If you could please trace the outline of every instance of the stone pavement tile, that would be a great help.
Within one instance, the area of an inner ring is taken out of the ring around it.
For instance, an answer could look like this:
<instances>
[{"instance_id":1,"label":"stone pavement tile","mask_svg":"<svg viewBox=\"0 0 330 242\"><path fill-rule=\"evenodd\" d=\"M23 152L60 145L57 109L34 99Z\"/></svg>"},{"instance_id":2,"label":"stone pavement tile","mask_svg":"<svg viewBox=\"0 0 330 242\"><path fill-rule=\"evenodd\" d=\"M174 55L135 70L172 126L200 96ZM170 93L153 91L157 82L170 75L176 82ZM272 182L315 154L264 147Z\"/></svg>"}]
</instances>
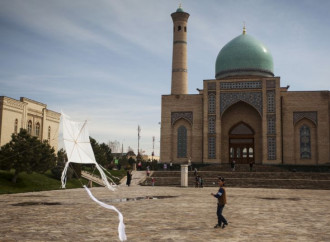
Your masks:
<instances>
[{"instance_id":1,"label":"stone pavement tile","mask_svg":"<svg viewBox=\"0 0 330 242\"><path fill-rule=\"evenodd\" d=\"M123 213L128 241L294 241L330 241L330 192L323 190L297 190L277 189L227 188L227 204L222 212L229 222L229 226L224 229L213 229L217 221L216 212L216 199L211 196L210 192L216 192L218 188L201 188L156 187L130 186L132 187L119 187L117 191L113 192L101 187L91 189L95 197L102 201L115 206ZM117 232L118 220L117 214L113 211L104 209L90 199L84 189L72 189L31 193L0 195L0 241L119 241ZM120 202L118 199L144 197L150 196L172 196L171 198L134 200Z\"/></svg>"}]
</instances>

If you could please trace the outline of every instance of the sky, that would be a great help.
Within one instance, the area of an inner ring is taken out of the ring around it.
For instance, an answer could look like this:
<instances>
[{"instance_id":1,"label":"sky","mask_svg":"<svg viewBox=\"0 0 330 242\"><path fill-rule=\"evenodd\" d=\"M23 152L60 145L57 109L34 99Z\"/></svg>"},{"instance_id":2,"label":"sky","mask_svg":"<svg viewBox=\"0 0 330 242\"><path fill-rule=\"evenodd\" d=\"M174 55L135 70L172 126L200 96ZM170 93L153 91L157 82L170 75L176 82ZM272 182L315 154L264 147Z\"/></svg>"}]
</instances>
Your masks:
<instances>
[{"instance_id":1,"label":"sky","mask_svg":"<svg viewBox=\"0 0 330 242\"><path fill-rule=\"evenodd\" d=\"M215 63L218 53L225 44L242 33L243 23L245 22L247 33L264 43L272 54L274 62L274 74L281 77L281 86L291 85L289 91L318 90L329 90L330 68L330 0L204 0L67 0L0 0L0 95L17 99L25 97L47 104L48 109L58 112L62 111L77 121L88 121L90 135L100 143L118 140L124 146L124 153L130 145L136 153L138 145L137 127L141 127L140 148L150 155L153 150L158 156L160 144L161 95L170 94L171 84L172 49L173 38L171 13L175 12L181 2L185 12L190 14L188 22L188 85L190 94L197 94L196 88L202 89L203 79L215 79ZM154 149L152 139L155 135Z\"/></svg>"}]
</instances>

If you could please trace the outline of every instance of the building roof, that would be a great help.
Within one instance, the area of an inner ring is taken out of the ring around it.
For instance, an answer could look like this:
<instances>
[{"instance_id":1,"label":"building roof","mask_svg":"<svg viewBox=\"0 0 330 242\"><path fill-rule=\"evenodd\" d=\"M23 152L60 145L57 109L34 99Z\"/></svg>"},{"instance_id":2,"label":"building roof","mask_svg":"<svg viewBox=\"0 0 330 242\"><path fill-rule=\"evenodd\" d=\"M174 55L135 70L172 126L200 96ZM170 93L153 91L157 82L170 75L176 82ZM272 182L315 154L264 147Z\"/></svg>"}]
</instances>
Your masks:
<instances>
[{"instance_id":1,"label":"building roof","mask_svg":"<svg viewBox=\"0 0 330 242\"><path fill-rule=\"evenodd\" d=\"M245 33L245 27L243 33L232 40L225 45L220 51L217 57L215 65L215 75L217 79L232 76L250 75L259 76L274 76L273 71L273 60L272 56L270 52L265 45L258 40L251 36Z\"/></svg>"}]
</instances>

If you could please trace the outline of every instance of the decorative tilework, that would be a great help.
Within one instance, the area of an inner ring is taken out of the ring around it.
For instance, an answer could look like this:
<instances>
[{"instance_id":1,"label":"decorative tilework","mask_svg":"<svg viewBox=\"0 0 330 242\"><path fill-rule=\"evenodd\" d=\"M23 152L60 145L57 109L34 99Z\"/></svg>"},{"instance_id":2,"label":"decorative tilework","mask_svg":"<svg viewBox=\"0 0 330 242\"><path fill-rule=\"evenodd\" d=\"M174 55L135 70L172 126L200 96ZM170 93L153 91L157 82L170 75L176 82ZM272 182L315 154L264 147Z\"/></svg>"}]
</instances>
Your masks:
<instances>
[{"instance_id":1,"label":"decorative tilework","mask_svg":"<svg viewBox=\"0 0 330 242\"><path fill-rule=\"evenodd\" d=\"M173 44L187 44L187 42L185 41L180 40L182 41L174 41Z\"/></svg>"},{"instance_id":2,"label":"decorative tilework","mask_svg":"<svg viewBox=\"0 0 330 242\"><path fill-rule=\"evenodd\" d=\"M269 88L275 88L276 87L276 83L275 80L267 80L266 83L266 87Z\"/></svg>"},{"instance_id":3,"label":"decorative tilework","mask_svg":"<svg viewBox=\"0 0 330 242\"><path fill-rule=\"evenodd\" d=\"M308 111L306 112L293 112L293 123L295 124L300 120L304 118L306 118L312 121L316 126L317 124L317 111Z\"/></svg>"},{"instance_id":4,"label":"decorative tilework","mask_svg":"<svg viewBox=\"0 0 330 242\"><path fill-rule=\"evenodd\" d=\"M208 90L216 90L216 83L214 82L210 82L212 83L207 83L207 86Z\"/></svg>"},{"instance_id":5,"label":"decorative tilework","mask_svg":"<svg viewBox=\"0 0 330 242\"><path fill-rule=\"evenodd\" d=\"M276 110L275 95L275 91L273 90L271 91L267 91L267 112L275 112Z\"/></svg>"},{"instance_id":6,"label":"decorative tilework","mask_svg":"<svg viewBox=\"0 0 330 242\"><path fill-rule=\"evenodd\" d=\"M187 157L187 130L184 126L180 126L178 129L177 142L177 157L179 158L183 158Z\"/></svg>"},{"instance_id":7,"label":"decorative tilework","mask_svg":"<svg viewBox=\"0 0 330 242\"><path fill-rule=\"evenodd\" d=\"M274 115L267 115L267 134L275 135L276 133L276 116Z\"/></svg>"},{"instance_id":8,"label":"decorative tilework","mask_svg":"<svg viewBox=\"0 0 330 242\"><path fill-rule=\"evenodd\" d=\"M215 116L209 116L208 121L208 132L211 134L215 134Z\"/></svg>"},{"instance_id":9,"label":"decorative tilework","mask_svg":"<svg viewBox=\"0 0 330 242\"><path fill-rule=\"evenodd\" d=\"M223 89L261 89L262 87L262 82L260 81L247 81L245 82L226 82L220 83L220 88Z\"/></svg>"},{"instance_id":10,"label":"decorative tilework","mask_svg":"<svg viewBox=\"0 0 330 242\"><path fill-rule=\"evenodd\" d=\"M187 69L179 68L177 69L172 69L172 72L187 72L188 70Z\"/></svg>"},{"instance_id":11,"label":"decorative tilework","mask_svg":"<svg viewBox=\"0 0 330 242\"><path fill-rule=\"evenodd\" d=\"M268 153L268 160L276 160L276 137L267 137L267 141Z\"/></svg>"},{"instance_id":12,"label":"decorative tilework","mask_svg":"<svg viewBox=\"0 0 330 242\"><path fill-rule=\"evenodd\" d=\"M216 140L214 136L210 136L209 138L208 136L208 158L211 159L215 159L216 157Z\"/></svg>"},{"instance_id":13,"label":"decorative tilework","mask_svg":"<svg viewBox=\"0 0 330 242\"><path fill-rule=\"evenodd\" d=\"M311 150L310 133L310 129L308 126L304 125L300 128L300 155L301 159L311 159Z\"/></svg>"},{"instance_id":14,"label":"decorative tilework","mask_svg":"<svg viewBox=\"0 0 330 242\"><path fill-rule=\"evenodd\" d=\"M216 97L214 93L210 93L208 96L208 113L211 114L215 114L216 108Z\"/></svg>"},{"instance_id":15,"label":"decorative tilework","mask_svg":"<svg viewBox=\"0 0 330 242\"><path fill-rule=\"evenodd\" d=\"M172 112L171 115L171 124L174 125L174 123L178 120L182 118L186 120L191 124L193 123L193 113L191 112Z\"/></svg>"},{"instance_id":16,"label":"decorative tilework","mask_svg":"<svg viewBox=\"0 0 330 242\"><path fill-rule=\"evenodd\" d=\"M240 101L243 101L251 105L256 108L256 109L262 116L262 93L260 92L224 92L220 94L220 114L222 115L225 110L233 104L234 104Z\"/></svg>"}]
</instances>

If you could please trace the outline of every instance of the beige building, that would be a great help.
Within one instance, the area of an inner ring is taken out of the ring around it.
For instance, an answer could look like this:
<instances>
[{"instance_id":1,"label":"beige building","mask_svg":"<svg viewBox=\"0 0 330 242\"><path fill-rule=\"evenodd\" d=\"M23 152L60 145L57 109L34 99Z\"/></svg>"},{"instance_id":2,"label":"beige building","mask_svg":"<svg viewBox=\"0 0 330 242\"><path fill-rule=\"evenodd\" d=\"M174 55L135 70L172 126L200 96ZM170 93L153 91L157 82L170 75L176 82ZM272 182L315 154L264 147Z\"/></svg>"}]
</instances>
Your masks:
<instances>
[{"instance_id":1,"label":"beige building","mask_svg":"<svg viewBox=\"0 0 330 242\"><path fill-rule=\"evenodd\" d=\"M289 87L281 87L280 77L274 75L272 55L265 45L253 37L247 34L244 27L243 33L229 42L220 50L215 65L215 79L208 79L203 81L203 89L196 94L188 94L187 61L187 23L189 16L180 6L172 15L174 28L171 95L162 95L161 128L161 144L160 161L164 162L185 163L190 157L192 162L201 163L228 163L234 160L238 163L248 163L252 161L261 164L306 164L310 165L325 164L330 162L329 145L330 129L329 125L330 111L330 95L328 90L322 91L288 91Z\"/></svg>"},{"instance_id":2,"label":"beige building","mask_svg":"<svg viewBox=\"0 0 330 242\"><path fill-rule=\"evenodd\" d=\"M7 143L11 140L11 134L19 132L21 128L25 129L32 135L37 137L41 140L48 140L49 144L54 147L54 148L57 153L58 145L58 138L60 119L60 113L55 112L47 109L47 105L24 97L22 97L18 100L3 96L0 96L0 147Z\"/></svg>"}]
</instances>

